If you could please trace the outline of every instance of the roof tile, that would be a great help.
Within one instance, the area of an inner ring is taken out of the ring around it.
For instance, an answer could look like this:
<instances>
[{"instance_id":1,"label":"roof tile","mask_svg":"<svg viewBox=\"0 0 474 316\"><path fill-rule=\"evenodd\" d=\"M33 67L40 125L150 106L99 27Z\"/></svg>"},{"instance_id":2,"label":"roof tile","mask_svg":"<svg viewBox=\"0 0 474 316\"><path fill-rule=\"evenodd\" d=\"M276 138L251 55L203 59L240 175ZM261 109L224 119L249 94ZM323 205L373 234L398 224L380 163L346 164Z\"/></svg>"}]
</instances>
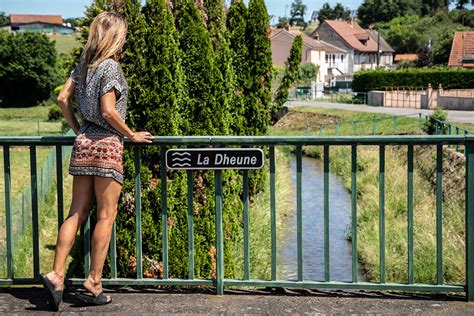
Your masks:
<instances>
[{"instance_id":1,"label":"roof tile","mask_svg":"<svg viewBox=\"0 0 474 316\"><path fill-rule=\"evenodd\" d=\"M10 17L10 23L13 24L26 24L38 22L46 23L51 24L61 24L63 23L61 15L36 15L16 14L11 14Z\"/></svg>"}]
</instances>

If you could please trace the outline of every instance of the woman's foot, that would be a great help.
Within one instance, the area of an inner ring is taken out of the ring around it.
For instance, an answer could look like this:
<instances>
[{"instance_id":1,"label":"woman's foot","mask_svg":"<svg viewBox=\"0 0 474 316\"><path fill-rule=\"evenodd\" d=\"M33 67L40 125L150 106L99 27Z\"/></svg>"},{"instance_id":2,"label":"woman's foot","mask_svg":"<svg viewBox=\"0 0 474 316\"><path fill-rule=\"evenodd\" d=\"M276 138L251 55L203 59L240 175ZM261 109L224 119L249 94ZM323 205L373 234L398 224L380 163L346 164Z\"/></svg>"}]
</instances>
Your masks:
<instances>
[{"instance_id":1,"label":"woman's foot","mask_svg":"<svg viewBox=\"0 0 474 316\"><path fill-rule=\"evenodd\" d=\"M50 283L54 285L54 290L57 291L63 291L64 289L64 275L62 275L54 271L52 271L45 275L49 281Z\"/></svg>"},{"instance_id":2,"label":"woman's foot","mask_svg":"<svg viewBox=\"0 0 474 316\"><path fill-rule=\"evenodd\" d=\"M49 305L51 306L52 310L57 311L59 310L59 306L62 300L63 295L63 291L64 285L63 286L64 277L61 277L58 273L53 272L46 275L40 274L39 277L47 293L47 297Z\"/></svg>"},{"instance_id":3,"label":"woman's foot","mask_svg":"<svg viewBox=\"0 0 474 316\"><path fill-rule=\"evenodd\" d=\"M102 284L101 281L96 281L90 274L83 284L83 286L86 290L88 292L92 295L93 301L91 302L97 305L104 305L109 303L113 300L108 296L103 294Z\"/></svg>"}]
</instances>

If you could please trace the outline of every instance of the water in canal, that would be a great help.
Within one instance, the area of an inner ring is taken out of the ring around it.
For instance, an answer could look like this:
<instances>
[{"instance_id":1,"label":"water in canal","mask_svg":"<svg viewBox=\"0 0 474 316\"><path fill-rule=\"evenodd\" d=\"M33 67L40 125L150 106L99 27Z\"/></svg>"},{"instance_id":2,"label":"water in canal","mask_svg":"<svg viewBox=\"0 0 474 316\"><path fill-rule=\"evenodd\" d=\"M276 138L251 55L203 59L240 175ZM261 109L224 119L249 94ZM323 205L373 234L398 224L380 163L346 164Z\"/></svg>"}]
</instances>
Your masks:
<instances>
[{"instance_id":1,"label":"water in canal","mask_svg":"<svg viewBox=\"0 0 474 316\"><path fill-rule=\"evenodd\" d=\"M303 258L303 276L304 280L320 281L324 280L324 222L323 203L324 199L323 188L323 166L321 160L303 157L302 164L302 186ZM351 197L348 191L343 186L342 179L330 173L329 180L329 197L330 253L330 261L331 281L351 281L352 262L351 245L347 238L351 223ZM296 212L294 212L286 218L286 232L278 252L279 277L289 280L297 280L297 259ZM292 174L292 182L296 190L296 161L294 157L291 162Z\"/></svg>"}]
</instances>

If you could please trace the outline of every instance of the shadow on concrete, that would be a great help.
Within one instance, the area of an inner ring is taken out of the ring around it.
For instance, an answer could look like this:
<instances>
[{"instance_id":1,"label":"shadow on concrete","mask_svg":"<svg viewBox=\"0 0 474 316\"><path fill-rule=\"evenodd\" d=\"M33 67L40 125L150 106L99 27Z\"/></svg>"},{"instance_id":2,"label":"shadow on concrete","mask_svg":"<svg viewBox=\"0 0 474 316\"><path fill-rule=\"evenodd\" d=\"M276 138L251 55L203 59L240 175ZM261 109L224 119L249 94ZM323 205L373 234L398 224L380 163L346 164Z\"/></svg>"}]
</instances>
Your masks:
<instances>
[{"instance_id":1,"label":"shadow on concrete","mask_svg":"<svg viewBox=\"0 0 474 316\"><path fill-rule=\"evenodd\" d=\"M465 295L449 294L425 293L388 292L372 291L319 290L307 289L275 289L268 288L264 289L226 289L224 296L228 299L236 298L244 296L249 297L255 296L282 297L289 297L324 298L328 299L335 298L357 299L380 300L407 300L423 302L431 301L446 302L465 301ZM7 295L7 299L10 303L9 294L11 297L11 303L20 306L25 306L24 310L29 311L50 311L51 309L47 302L46 293L42 287L17 288L8 288L0 289L0 294ZM159 288L141 287L108 287L104 292L120 296L122 299L127 297L127 294L140 294L146 296L151 295L164 294L169 296L178 295L198 295L215 296L215 289L206 287L198 288L169 288L163 287ZM80 288L69 287L65 289L63 300L70 308L80 308L88 306L74 295L83 290ZM19 300L18 304L15 304L14 300Z\"/></svg>"}]
</instances>

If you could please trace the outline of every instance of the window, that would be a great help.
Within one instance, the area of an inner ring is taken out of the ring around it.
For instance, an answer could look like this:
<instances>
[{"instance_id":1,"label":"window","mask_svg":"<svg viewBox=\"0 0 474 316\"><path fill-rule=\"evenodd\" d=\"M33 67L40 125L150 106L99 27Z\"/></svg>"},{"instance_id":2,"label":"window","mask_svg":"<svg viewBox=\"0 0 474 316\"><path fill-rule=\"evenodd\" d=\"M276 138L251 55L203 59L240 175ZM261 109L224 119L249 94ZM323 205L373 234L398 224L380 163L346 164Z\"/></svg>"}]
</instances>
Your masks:
<instances>
[{"instance_id":1,"label":"window","mask_svg":"<svg viewBox=\"0 0 474 316\"><path fill-rule=\"evenodd\" d=\"M326 63L330 62L329 61L329 57L326 53L325 58Z\"/></svg>"},{"instance_id":2,"label":"window","mask_svg":"<svg viewBox=\"0 0 474 316\"><path fill-rule=\"evenodd\" d=\"M344 61L344 55L341 54L341 63L345 62Z\"/></svg>"},{"instance_id":3,"label":"window","mask_svg":"<svg viewBox=\"0 0 474 316\"><path fill-rule=\"evenodd\" d=\"M333 63L335 63L335 55L332 55Z\"/></svg>"}]
</instances>

